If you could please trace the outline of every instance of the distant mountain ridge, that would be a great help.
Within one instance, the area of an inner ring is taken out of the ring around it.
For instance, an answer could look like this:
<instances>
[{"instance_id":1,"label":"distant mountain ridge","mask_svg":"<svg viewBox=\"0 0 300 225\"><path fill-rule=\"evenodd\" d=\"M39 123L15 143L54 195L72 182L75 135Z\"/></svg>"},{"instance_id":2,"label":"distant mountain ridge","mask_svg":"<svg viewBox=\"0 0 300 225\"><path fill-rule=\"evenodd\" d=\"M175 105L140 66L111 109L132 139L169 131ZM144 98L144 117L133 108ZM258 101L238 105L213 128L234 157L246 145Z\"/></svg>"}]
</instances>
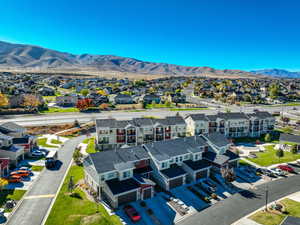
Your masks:
<instances>
[{"instance_id":1,"label":"distant mountain ridge","mask_svg":"<svg viewBox=\"0 0 300 225\"><path fill-rule=\"evenodd\" d=\"M279 69L265 69L261 70L251 71L254 75L260 74L265 75L276 77L287 78L300 78L300 72L292 72L287 70Z\"/></svg>"},{"instance_id":2,"label":"distant mountain ridge","mask_svg":"<svg viewBox=\"0 0 300 225\"><path fill-rule=\"evenodd\" d=\"M224 69L226 70L220 70L208 67L195 67L185 66L163 63L156 63L143 61L132 58L109 55L102 55L82 54L78 55L52 50L37 46L21 44L14 44L0 41L0 68L33 68L42 70L45 69L64 69L85 70L83 69L102 71L114 71L147 74L179 75L202 75L211 74L219 76L219 75L249 77L253 77L252 73L245 71Z\"/></svg>"}]
</instances>

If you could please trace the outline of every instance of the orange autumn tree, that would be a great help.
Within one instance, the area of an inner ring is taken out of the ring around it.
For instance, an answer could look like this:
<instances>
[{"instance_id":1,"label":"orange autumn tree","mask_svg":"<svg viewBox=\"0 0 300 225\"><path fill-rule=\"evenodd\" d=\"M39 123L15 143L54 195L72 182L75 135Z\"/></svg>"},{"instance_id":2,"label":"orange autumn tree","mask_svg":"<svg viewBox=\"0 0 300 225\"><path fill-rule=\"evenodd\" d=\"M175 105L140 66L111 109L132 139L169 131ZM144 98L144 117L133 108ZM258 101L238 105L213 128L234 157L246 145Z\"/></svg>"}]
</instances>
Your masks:
<instances>
[{"instance_id":1,"label":"orange autumn tree","mask_svg":"<svg viewBox=\"0 0 300 225\"><path fill-rule=\"evenodd\" d=\"M39 100L36 96L32 95L25 95L23 101L24 101L22 105L24 107L31 109L35 109L40 105L40 101Z\"/></svg>"},{"instance_id":2,"label":"orange autumn tree","mask_svg":"<svg viewBox=\"0 0 300 225\"><path fill-rule=\"evenodd\" d=\"M0 93L0 107L4 107L8 106L9 103L8 100L7 96L4 94Z\"/></svg>"},{"instance_id":3,"label":"orange autumn tree","mask_svg":"<svg viewBox=\"0 0 300 225\"><path fill-rule=\"evenodd\" d=\"M88 109L88 108L93 106L92 99L86 98L84 99L82 99L78 100L76 107L81 111Z\"/></svg>"}]
</instances>

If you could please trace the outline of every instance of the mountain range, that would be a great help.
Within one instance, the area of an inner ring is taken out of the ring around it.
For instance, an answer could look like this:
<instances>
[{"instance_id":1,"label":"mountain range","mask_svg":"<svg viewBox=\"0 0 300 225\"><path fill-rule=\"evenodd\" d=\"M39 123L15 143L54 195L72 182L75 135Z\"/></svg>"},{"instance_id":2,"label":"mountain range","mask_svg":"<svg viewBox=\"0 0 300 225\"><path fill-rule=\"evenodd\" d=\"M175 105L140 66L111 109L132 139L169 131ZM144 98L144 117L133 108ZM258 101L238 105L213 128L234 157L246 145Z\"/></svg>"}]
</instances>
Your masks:
<instances>
[{"instance_id":1,"label":"mountain range","mask_svg":"<svg viewBox=\"0 0 300 225\"><path fill-rule=\"evenodd\" d=\"M300 78L300 72L292 72L287 70L279 69L265 69L261 70L251 71L251 73L256 74L260 74L270 76L284 78Z\"/></svg>"},{"instance_id":2,"label":"mountain range","mask_svg":"<svg viewBox=\"0 0 300 225\"><path fill-rule=\"evenodd\" d=\"M5 69L26 69L47 70L56 69L65 70L63 69L82 71L82 70L95 71L113 71L143 74L181 75L208 75L242 77L249 77L253 76L250 72L239 70L220 70L209 67L195 67L175 65L173 64L148 62L132 58L109 55L101 55L83 54L77 55L53 50L37 46L21 44L16 44L0 41L0 68Z\"/></svg>"}]
</instances>

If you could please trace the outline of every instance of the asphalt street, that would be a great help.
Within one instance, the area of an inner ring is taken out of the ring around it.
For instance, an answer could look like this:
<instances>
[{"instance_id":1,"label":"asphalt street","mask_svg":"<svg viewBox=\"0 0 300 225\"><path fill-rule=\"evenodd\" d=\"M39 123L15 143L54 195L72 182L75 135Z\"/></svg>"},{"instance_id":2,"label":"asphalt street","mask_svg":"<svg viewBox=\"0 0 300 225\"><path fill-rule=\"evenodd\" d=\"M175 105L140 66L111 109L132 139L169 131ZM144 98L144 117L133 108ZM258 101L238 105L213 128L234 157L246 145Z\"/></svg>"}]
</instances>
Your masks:
<instances>
[{"instance_id":1,"label":"asphalt street","mask_svg":"<svg viewBox=\"0 0 300 225\"><path fill-rule=\"evenodd\" d=\"M241 218L262 207L265 205L265 195L267 187L269 191L269 198L268 202L271 202L296 192L300 191L300 175L296 175L281 179L280 179L258 186L256 190L246 191L241 192L234 195L194 215L189 217L180 223L180 225L230 225L235 222Z\"/></svg>"},{"instance_id":2,"label":"asphalt street","mask_svg":"<svg viewBox=\"0 0 300 225\"><path fill-rule=\"evenodd\" d=\"M65 174L71 161L73 152L76 146L84 140L85 136L79 136L81 137L73 138L66 142L62 148L58 150L58 157L62 164L59 170L49 170L45 169L40 175L38 179L34 182L32 187L27 194L19 207L8 221L6 225L39 225L41 224L54 197L59 188L60 184L63 180Z\"/></svg>"},{"instance_id":3,"label":"asphalt street","mask_svg":"<svg viewBox=\"0 0 300 225\"><path fill-rule=\"evenodd\" d=\"M131 119L135 117L150 116L165 117L174 115L178 112L183 116L190 114L200 113L211 114L226 110L226 108L210 108L206 110L173 111L169 111L168 109L156 109L144 111L137 112L121 111L113 111L97 113L62 113L56 114L32 115L21 115L13 116L9 115L5 116L1 115L0 118L0 124L6 122L15 122L20 125L27 126L35 126L53 124L68 123L72 123L76 118L80 123L85 123L93 120L97 118L102 119L111 117L119 119ZM253 112L254 108L263 111L276 112L283 111L286 113L296 111L292 108L296 108L299 113L300 107L294 107L289 106L283 107L258 106L252 107L246 107L228 106L227 108L234 112Z\"/></svg>"}]
</instances>

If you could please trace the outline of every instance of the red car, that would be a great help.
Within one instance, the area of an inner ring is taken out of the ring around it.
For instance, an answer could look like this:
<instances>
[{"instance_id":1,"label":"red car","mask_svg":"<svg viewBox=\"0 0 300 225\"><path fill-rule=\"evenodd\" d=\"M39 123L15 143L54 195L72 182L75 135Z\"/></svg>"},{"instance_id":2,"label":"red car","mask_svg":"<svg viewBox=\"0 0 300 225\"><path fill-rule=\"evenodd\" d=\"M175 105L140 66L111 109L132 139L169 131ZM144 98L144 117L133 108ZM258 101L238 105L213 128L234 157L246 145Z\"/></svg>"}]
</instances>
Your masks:
<instances>
[{"instance_id":1,"label":"red car","mask_svg":"<svg viewBox=\"0 0 300 225\"><path fill-rule=\"evenodd\" d=\"M131 220L131 221L136 222L140 220L141 218L141 217L134 207L130 205L125 205L127 206L123 206L125 207L123 208L125 212Z\"/></svg>"},{"instance_id":2,"label":"red car","mask_svg":"<svg viewBox=\"0 0 300 225\"><path fill-rule=\"evenodd\" d=\"M294 173L295 172L293 168L287 165L279 165L278 168L284 171L286 171L290 173Z\"/></svg>"}]
</instances>

